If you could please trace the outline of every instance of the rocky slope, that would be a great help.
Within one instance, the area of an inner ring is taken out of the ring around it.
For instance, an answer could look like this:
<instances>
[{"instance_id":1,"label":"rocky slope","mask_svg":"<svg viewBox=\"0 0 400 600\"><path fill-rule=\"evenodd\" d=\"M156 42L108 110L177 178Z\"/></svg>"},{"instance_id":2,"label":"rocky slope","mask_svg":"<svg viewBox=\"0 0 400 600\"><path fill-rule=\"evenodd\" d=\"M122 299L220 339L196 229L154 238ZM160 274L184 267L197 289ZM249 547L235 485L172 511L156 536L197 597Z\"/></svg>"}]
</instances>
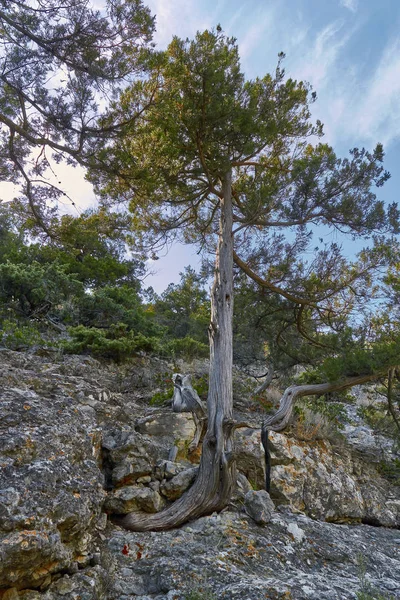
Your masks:
<instances>
[{"instance_id":1,"label":"rocky slope","mask_svg":"<svg viewBox=\"0 0 400 600\"><path fill-rule=\"evenodd\" d=\"M199 453L187 454L195 428L190 415L172 413L169 408L149 408L149 399L176 365L142 357L125 369L107 366L85 357L62 357L50 352L27 354L2 350L0 360L0 599L55 600L202 599L223 598L228 599L291 598L295 599L400 598L400 489L381 476L380 464L397 458L390 443L356 420L347 425L343 439L302 441L286 435L271 435L273 466L271 495L276 509L262 491L265 476L258 427L262 416L246 394L247 385L237 373L235 380L237 418L249 424L238 431L238 489L232 504L222 514L204 517L171 532L139 534L127 532L108 522L107 513L137 511L156 512L181 495L194 479ZM178 365L180 370L205 375L205 363Z\"/></svg>"}]
</instances>

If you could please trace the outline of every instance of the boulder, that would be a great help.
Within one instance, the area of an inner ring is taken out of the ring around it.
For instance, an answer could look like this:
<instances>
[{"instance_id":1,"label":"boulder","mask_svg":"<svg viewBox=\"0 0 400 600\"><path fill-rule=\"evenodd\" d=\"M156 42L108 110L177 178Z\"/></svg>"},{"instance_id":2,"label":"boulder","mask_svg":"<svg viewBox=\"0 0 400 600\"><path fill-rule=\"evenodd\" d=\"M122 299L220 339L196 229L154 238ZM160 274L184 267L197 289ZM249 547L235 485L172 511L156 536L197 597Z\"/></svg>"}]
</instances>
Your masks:
<instances>
[{"instance_id":1,"label":"boulder","mask_svg":"<svg viewBox=\"0 0 400 600\"><path fill-rule=\"evenodd\" d=\"M160 492L169 500L175 500L180 497L190 487L194 481L196 477L198 469L197 467L192 467L194 468L187 469L181 472L175 476L171 479L161 484L160 488Z\"/></svg>"},{"instance_id":2,"label":"boulder","mask_svg":"<svg viewBox=\"0 0 400 600\"><path fill-rule=\"evenodd\" d=\"M264 490L255 491L253 490L247 492L244 499L245 512L259 525L264 525L270 522L275 507L268 493Z\"/></svg>"},{"instance_id":3,"label":"boulder","mask_svg":"<svg viewBox=\"0 0 400 600\"><path fill-rule=\"evenodd\" d=\"M151 513L159 512L164 507L165 502L157 492L148 487L127 486L116 490L114 493L110 493L105 502L105 510L110 513L122 514L126 514L130 512L137 512L141 511Z\"/></svg>"}]
</instances>

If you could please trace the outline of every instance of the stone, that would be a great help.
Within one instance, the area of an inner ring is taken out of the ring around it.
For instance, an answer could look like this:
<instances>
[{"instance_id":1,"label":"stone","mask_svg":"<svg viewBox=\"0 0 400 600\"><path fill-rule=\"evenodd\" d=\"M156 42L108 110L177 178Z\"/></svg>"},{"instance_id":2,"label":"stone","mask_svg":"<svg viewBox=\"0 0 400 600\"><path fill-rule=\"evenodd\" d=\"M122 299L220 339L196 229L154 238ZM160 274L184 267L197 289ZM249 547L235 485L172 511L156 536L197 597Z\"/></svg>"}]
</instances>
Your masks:
<instances>
[{"instance_id":1,"label":"stone","mask_svg":"<svg viewBox=\"0 0 400 600\"><path fill-rule=\"evenodd\" d=\"M105 510L110 513L123 514L142 511L150 513L159 512L164 507L165 502L158 492L146 487L128 486L116 490L114 493L110 493L105 502Z\"/></svg>"},{"instance_id":2,"label":"stone","mask_svg":"<svg viewBox=\"0 0 400 600\"><path fill-rule=\"evenodd\" d=\"M19 600L19 596L18 591L16 588L9 588L9 589L5 591L5 592L2 596L2 600Z\"/></svg>"},{"instance_id":3,"label":"stone","mask_svg":"<svg viewBox=\"0 0 400 600\"><path fill-rule=\"evenodd\" d=\"M304 540L305 536L305 532L295 523L290 523L287 527L287 531L292 535L296 542L300 543Z\"/></svg>"},{"instance_id":4,"label":"stone","mask_svg":"<svg viewBox=\"0 0 400 600\"><path fill-rule=\"evenodd\" d=\"M257 430L250 427L238 430L238 487L233 506L170 531L139 533L125 531L107 521L107 515L101 512L105 497L112 510L150 510L159 509L185 489L182 480L192 480L185 450L195 431L190 415L174 422L168 417L170 408L150 409L145 402L154 394L154 379L173 369L172 365L143 356L121 369L81 357L27 354L0 350L0 599L12 588L20 600L149 600L182 599L194 593L235 600L258 600L267 594L272 598L354 600L362 589L360 557L365 562L368 582L375 595L395 598L400 585L400 556L399 525L400 489L381 476L377 462L370 459L359 442L363 440L372 448L381 448L385 460L398 458L394 447L359 420L350 425L359 430L336 444L322 440L300 441L288 434L270 433L272 460L272 496L281 504L262 528L243 509L245 495L261 495L251 488L264 486L264 457ZM237 420L257 423L262 418L251 412L235 416ZM180 450L169 462L171 446ZM245 410L247 399L241 399L241 410Z\"/></svg>"},{"instance_id":5,"label":"stone","mask_svg":"<svg viewBox=\"0 0 400 600\"><path fill-rule=\"evenodd\" d=\"M191 486L195 479L198 471L197 466L192 468L188 469L181 472L177 475L160 486L160 493L164 495L168 500L175 500L180 497L181 497L184 492Z\"/></svg>"},{"instance_id":6,"label":"stone","mask_svg":"<svg viewBox=\"0 0 400 600\"><path fill-rule=\"evenodd\" d=\"M268 493L264 490L256 491L252 490L247 492L244 498L244 504L246 513L259 525L266 525L271 519L272 514L275 508L273 503Z\"/></svg>"},{"instance_id":7,"label":"stone","mask_svg":"<svg viewBox=\"0 0 400 600\"><path fill-rule=\"evenodd\" d=\"M104 477L99 467L101 431L94 417L80 410L79 405L74 405L70 397L61 393L54 398L45 391L39 394L24 387L23 377L28 378L28 374L19 374L18 383L21 387L0 385L0 464L0 488L2 492L2 509L0 513L0 587L12 586L18 582L18 587L40 586L51 573L67 568L72 564L74 549L86 533L91 537L105 494L103 488Z\"/></svg>"},{"instance_id":8,"label":"stone","mask_svg":"<svg viewBox=\"0 0 400 600\"><path fill-rule=\"evenodd\" d=\"M241 428L237 430L236 439L236 445L235 452L237 464L237 470L244 475L255 489L263 489L265 486L265 455L261 443L260 430L248 428Z\"/></svg>"},{"instance_id":9,"label":"stone","mask_svg":"<svg viewBox=\"0 0 400 600\"><path fill-rule=\"evenodd\" d=\"M127 590L136 590L140 598L156 598L163 600L175 590L179 590L179 600L196 593L200 596L236 600L258 600L267 594L272 599L292 598L298 600L355 600L362 590L361 561L365 563L371 588L375 590L374 597L385 596L394 600L400 585L400 546L394 542L399 536L398 531L364 525L337 525L290 513L275 513L266 527L260 527L244 514L227 511L217 516L203 517L175 530L152 534L128 532L117 528L110 530L107 547L115 564L114 579L121 592L116 598L129 598ZM125 544L130 547L130 554L126 557L121 551ZM142 556L137 558L137 548L141 548ZM122 571L128 566L130 571Z\"/></svg>"}]
</instances>

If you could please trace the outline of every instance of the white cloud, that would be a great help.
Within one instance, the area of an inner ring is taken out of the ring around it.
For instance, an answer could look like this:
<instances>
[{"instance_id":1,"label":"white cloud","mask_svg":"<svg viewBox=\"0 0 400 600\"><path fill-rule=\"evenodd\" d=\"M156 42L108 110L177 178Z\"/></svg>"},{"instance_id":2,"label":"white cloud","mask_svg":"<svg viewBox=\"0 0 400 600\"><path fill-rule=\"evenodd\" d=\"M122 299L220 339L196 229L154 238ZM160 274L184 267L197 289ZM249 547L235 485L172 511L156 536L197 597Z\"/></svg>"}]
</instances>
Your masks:
<instances>
[{"instance_id":1,"label":"white cloud","mask_svg":"<svg viewBox=\"0 0 400 600\"><path fill-rule=\"evenodd\" d=\"M19 195L19 187L10 182L0 181L0 203L6 203L10 202Z\"/></svg>"},{"instance_id":2,"label":"white cloud","mask_svg":"<svg viewBox=\"0 0 400 600\"><path fill-rule=\"evenodd\" d=\"M260 12L256 15L252 15L252 23L246 30L245 35L240 38L239 49L241 58L244 62L248 61L253 52L258 49L265 38L270 36L270 32L274 30L274 23L276 18L274 9L272 8ZM280 50L278 49L275 54Z\"/></svg>"},{"instance_id":3,"label":"white cloud","mask_svg":"<svg viewBox=\"0 0 400 600\"><path fill-rule=\"evenodd\" d=\"M296 76L312 84L318 94L321 89L329 84L336 71L340 54L350 39L355 29L344 31L344 21L338 20L319 30L310 48L310 40L301 39L301 42L306 42L309 49L304 53L297 53L297 59L292 63L292 67L296 72Z\"/></svg>"},{"instance_id":4,"label":"white cloud","mask_svg":"<svg viewBox=\"0 0 400 600\"><path fill-rule=\"evenodd\" d=\"M357 11L358 5L358 0L341 0L340 3L340 5L348 9L349 10L354 13Z\"/></svg>"},{"instance_id":5,"label":"white cloud","mask_svg":"<svg viewBox=\"0 0 400 600\"><path fill-rule=\"evenodd\" d=\"M380 141L386 146L400 137L400 36L388 43L372 76L363 89L361 102L354 105L354 114L350 122L354 131L358 131L366 140Z\"/></svg>"},{"instance_id":6,"label":"white cloud","mask_svg":"<svg viewBox=\"0 0 400 600\"><path fill-rule=\"evenodd\" d=\"M47 170L42 180L57 187L63 191L65 195L61 196L57 203L60 214L64 214L68 213L76 216L88 208L97 206L97 202L94 194L92 185L84 179L85 171L81 166L73 167L62 163L58 165L50 159L52 170ZM15 198L19 197L24 194L23 186L15 185L9 182L0 181L0 204L10 202Z\"/></svg>"},{"instance_id":7,"label":"white cloud","mask_svg":"<svg viewBox=\"0 0 400 600\"><path fill-rule=\"evenodd\" d=\"M165 48L171 41L174 34L180 38L193 37L197 31L206 29L216 25L213 21L213 16L208 14L205 18L204 11L200 10L199 4L194 0L174 0L174 2L163 0L148 0L146 3L150 9L151 13L156 15L156 32L154 38L155 42L162 48Z\"/></svg>"}]
</instances>

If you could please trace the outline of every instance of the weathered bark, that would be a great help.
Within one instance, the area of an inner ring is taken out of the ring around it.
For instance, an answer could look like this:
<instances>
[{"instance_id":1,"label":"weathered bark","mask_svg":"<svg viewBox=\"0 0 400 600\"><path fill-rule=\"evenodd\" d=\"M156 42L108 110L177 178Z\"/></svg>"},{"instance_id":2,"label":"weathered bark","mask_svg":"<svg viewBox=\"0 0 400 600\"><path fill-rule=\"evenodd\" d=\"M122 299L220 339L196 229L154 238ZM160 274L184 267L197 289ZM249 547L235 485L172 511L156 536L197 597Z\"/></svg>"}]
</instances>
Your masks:
<instances>
[{"instance_id":1,"label":"weathered bark","mask_svg":"<svg viewBox=\"0 0 400 600\"><path fill-rule=\"evenodd\" d=\"M344 390L364 383L378 379L384 372L374 373L375 374L361 375L334 382L321 384L308 384L297 386L291 386L286 389L281 399L278 410L272 415L265 418L261 428L273 431L281 431L286 427L291 417L294 405L297 400L302 397L314 395L319 396L331 392Z\"/></svg>"},{"instance_id":2,"label":"weathered bark","mask_svg":"<svg viewBox=\"0 0 400 600\"><path fill-rule=\"evenodd\" d=\"M198 475L192 487L166 510L153 515L142 515L131 513L125 516L112 518L115 522L127 529L136 531L161 530L176 527L188 520L223 509L229 502L236 477L233 442L234 425L233 417L232 370L233 355L232 350L233 286L233 257L231 172L227 172L223 182L223 197L221 201L220 229L216 257L215 274L211 297L211 321L209 330L210 344L210 373L207 405L208 413L208 427L204 438Z\"/></svg>"},{"instance_id":3,"label":"weathered bark","mask_svg":"<svg viewBox=\"0 0 400 600\"><path fill-rule=\"evenodd\" d=\"M189 447L189 451L195 450L199 445L205 424L206 420L206 408L191 383L189 375L184 376L178 373L173 375L174 387L174 391L172 403L172 408L174 412L191 412L196 428L195 435ZM177 448L174 449L177 453Z\"/></svg>"},{"instance_id":4,"label":"weathered bark","mask_svg":"<svg viewBox=\"0 0 400 600\"><path fill-rule=\"evenodd\" d=\"M388 378L387 395L388 405L389 411L396 425L398 430L400 431L400 422L395 410L393 403L393 381L395 373L395 368L390 368L388 374Z\"/></svg>"},{"instance_id":5,"label":"weathered bark","mask_svg":"<svg viewBox=\"0 0 400 600\"><path fill-rule=\"evenodd\" d=\"M252 395L256 396L260 394L266 390L270 385L273 379L274 375L274 370L273 365L270 365L268 372L267 372L265 380L261 383L259 387L254 391Z\"/></svg>"}]
</instances>

